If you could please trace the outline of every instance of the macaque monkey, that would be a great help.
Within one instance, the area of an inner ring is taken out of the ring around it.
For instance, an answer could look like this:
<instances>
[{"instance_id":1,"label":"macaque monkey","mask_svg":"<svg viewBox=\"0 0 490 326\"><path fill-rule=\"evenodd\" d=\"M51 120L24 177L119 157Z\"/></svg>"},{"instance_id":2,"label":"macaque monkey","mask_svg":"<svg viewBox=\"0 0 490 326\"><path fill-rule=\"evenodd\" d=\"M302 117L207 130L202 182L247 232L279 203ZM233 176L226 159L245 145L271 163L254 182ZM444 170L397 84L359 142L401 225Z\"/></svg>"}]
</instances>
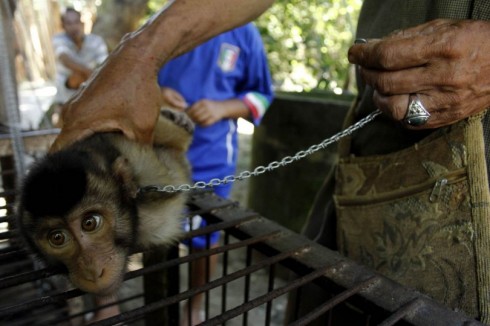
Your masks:
<instances>
[{"instance_id":1,"label":"macaque monkey","mask_svg":"<svg viewBox=\"0 0 490 326\"><path fill-rule=\"evenodd\" d=\"M181 220L186 198L184 193L138 192L140 188L149 185L177 185L189 183L190 175L186 152L191 140L194 126L185 113L164 109L155 130L155 143L153 147L134 142L117 133L99 133L78 142L58 152L51 153L34 165L24 181L18 211L18 227L29 248L50 266L60 266L65 270L71 282L81 290L101 296L113 295L118 289L125 273L129 254L135 249L167 244L177 239L181 231Z\"/></svg>"}]
</instances>

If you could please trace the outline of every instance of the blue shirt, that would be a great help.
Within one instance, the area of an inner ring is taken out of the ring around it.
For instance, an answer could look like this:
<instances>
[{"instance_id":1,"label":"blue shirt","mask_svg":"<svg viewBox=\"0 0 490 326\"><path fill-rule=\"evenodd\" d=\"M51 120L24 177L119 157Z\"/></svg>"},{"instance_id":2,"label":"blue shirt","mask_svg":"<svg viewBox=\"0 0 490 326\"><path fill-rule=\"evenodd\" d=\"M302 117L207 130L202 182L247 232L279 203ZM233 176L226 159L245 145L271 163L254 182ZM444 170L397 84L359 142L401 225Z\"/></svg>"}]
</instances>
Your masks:
<instances>
[{"instance_id":1,"label":"blue shirt","mask_svg":"<svg viewBox=\"0 0 490 326\"><path fill-rule=\"evenodd\" d=\"M189 105L201 99L217 100L242 99L250 110L253 124L258 124L269 106L273 98L272 82L262 41L259 32L253 24L248 24L216 36L193 50L170 61L159 71L158 80L159 86L172 88L181 93ZM188 152L188 157L192 167L194 181L208 181L213 178L221 178L235 173L238 146L237 137L237 119L224 119L211 126L205 127L196 126L193 141Z\"/></svg>"}]
</instances>

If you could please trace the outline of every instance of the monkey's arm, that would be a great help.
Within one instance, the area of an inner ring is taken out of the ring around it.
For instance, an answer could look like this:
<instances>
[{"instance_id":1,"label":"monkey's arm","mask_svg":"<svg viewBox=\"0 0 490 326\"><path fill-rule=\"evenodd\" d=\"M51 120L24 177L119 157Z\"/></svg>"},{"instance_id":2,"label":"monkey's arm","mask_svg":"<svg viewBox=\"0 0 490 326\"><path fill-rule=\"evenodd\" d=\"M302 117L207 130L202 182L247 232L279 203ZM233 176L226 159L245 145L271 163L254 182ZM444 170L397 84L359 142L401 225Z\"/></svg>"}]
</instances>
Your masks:
<instances>
[{"instance_id":1,"label":"monkey's arm","mask_svg":"<svg viewBox=\"0 0 490 326\"><path fill-rule=\"evenodd\" d=\"M192 139L192 134L194 130L194 125L186 113L168 108L163 108L160 113L160 115L155 128L154 143L155 146L164 146L168 148L172 148L183 152L187 151L188 148Z\"/></svg>"}]
</instances>

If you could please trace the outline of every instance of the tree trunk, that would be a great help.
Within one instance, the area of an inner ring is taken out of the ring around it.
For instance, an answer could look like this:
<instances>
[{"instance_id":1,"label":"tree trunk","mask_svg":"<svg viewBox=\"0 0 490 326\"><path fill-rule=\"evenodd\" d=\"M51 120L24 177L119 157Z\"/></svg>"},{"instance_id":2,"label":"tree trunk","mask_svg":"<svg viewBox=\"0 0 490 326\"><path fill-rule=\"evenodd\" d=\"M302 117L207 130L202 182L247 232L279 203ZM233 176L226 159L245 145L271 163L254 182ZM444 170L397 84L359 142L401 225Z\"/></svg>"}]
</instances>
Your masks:
<instances>
[{"instance_id":1,"label":"tree trunk","mask_svg":"<svg viewBox=\"0 0 490 326\"><path fill-rule=\"evenodd\" d=\"M49 80L53 79L55 75L55 60L53 50L51 46L51 40L54 33L61 31L60 20L60 9L56 1L41 1L34 7L31 0L18 0L14 24L17 44L16 45L16 65L18 82L28 81Z\"/></svg>"},{"instance_id":2,"label":"tree trunk","mask_svg":"<svg viewBox=\"0 0 490 326\"><path fill-rule=\"evenodd\" d=\"M126 33L131 32L138 28L141 20L144 16L146 12L149 0L104 0L97 11L97 17L93 27L92 32L99 35L104 38L110 51L114 49L121 39Z\"/></svg>"}]
</instances>

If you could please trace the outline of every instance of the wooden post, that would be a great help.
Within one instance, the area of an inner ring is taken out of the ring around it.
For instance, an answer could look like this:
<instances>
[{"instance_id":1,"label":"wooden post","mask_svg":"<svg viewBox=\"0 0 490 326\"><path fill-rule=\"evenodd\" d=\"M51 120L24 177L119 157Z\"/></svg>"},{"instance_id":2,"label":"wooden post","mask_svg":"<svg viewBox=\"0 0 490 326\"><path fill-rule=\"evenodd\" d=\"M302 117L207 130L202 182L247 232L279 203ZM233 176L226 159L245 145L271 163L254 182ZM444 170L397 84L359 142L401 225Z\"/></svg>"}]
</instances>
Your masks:
<instances>
[{"instance_id":1,"label":"wooden post","mask_svg":"<svg viewBox=\"0 0 490 326\"><path fill-rule=\"evenodd\" d=\"M168 269L153 273L145 274L143 281L145 304L147 305L179 293L179 265ZM145 320L146 326L169 325L179 325L179 302L155 311L146 315ZM143 264L146 267L172 259L178 258L178 246L167 249L158 248L143 254Z\"/></svg>"}]
</instances>

